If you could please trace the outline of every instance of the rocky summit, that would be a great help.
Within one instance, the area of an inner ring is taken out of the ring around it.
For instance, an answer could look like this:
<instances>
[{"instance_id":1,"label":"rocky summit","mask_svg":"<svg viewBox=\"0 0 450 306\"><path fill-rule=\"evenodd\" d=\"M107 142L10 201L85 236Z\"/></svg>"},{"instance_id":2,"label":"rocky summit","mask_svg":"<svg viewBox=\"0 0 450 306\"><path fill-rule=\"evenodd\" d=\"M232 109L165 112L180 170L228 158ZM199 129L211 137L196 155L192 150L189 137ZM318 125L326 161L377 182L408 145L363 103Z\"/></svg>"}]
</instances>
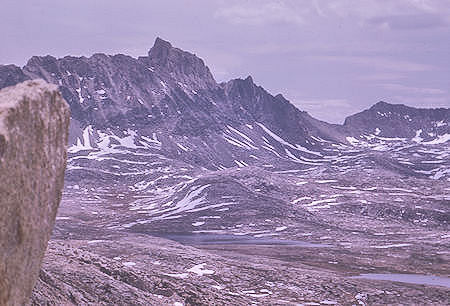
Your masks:
<instances>
[{"instance_id":1,"label":"rocky summit","mask_svg":"<svg viewBox=\"0 0 450 306\"><path fill-rule=\"evenodd\" d=\"M32 300L33 304L164 305L245 305L256 303L275 305L431 304L442 305L448 298L449 244L450 109L420 109L381 102L346 119L344 125L330 124L316 119L295 107L280 94L272 95L250 77L217 83L203 60L158 38L146 56L135 58L124 55L96 54L90 57L32 57L24 67L0 66L0 86L8 86L26 79L40 78L57 85L71 109L68 164L63 198L50 244Z\"/></svg>"},{"instance_id":2,"label":"rocky summit","mask_svg":"<svg viewBox=\"0 0 450 306\"><path fill-rule=\"evenodd\" d=\"M69 107L59 94L56 86L48 84L41 80L32 80L0 91L0 239L0 305L26 305L38 276L40 267L54 223L64 184L64 173L66 165L67 143L69 120Z\"/></svg>"}]
</instances>

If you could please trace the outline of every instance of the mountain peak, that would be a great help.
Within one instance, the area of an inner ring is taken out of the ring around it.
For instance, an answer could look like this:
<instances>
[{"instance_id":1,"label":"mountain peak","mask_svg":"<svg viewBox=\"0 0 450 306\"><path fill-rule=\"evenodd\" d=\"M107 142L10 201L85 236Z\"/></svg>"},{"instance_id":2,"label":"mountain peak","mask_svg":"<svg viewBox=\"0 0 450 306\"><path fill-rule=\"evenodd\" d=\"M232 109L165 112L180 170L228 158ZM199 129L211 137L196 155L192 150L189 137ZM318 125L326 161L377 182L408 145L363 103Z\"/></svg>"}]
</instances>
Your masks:
<instances>
[{"instance_id":1,"label":"mountain peak","mask_svg":"<svg viewBox=\"0 0 450 306\"><path fill-rule=\"evenodd\" d=\"M171 43L168 41L164 40L159 37L158 36L155 40L154 44L150 51L151 52L168 52L169 50L173 48Z\"/></svg>"},{"instance_id":2,"label":"mountain peak","mask_svg":"<svg viewBox=\"0 0 450 306\"><path fill-rule=\"evenodd\" d=\"M148 53L148 64L161 71L168 72L173 75L177 75L177 78L185 83L190 81L194 82L201 87L210 86L216 87L216 83L209 70L201 59L196 56L195 54L173 47L171 43L162 39L157 37L153 46Z\"/></svg>"},{"instance_id":3,"label":"mountain peak","mask_svg":"<svg viewBox=\"0 0 450 306\"><path fill-rule=\"evenodd\" d=\"M172 47L171 43L170 42L163 39L159 37L158 36L155 40L154 46L161 46L168 47Z\"/></svg>"},{"instance_id":4,"label":"mountain peak","mask_svg":"<svg viewBox=\"0 0 450 306\"><path fill-rule=\"evenodd\" d=\"M158 37L157 37L152 48L150 50L148 54L150 59L160 64L160 65L164 65L167 64L167 61L170 54L171 49L173 48L170 42L164 40Z\"/></svg>"},{"instance_id":5,"label":"mountain peak","mask_svg":"<svg viewBox=\"0 0 450 306\"><path fill-rule=\"evenodd\" d=\"M391 104L384 101L380 100L382 101L380 101L373 105L376 106L378 106L376 105L381 106Z\"/></svg>"},{"instance_id":6,"label":"mountain peak","mask_svg":"<svg viewBox=\"0 0 450 306\"><path fill-rule=\"evenodd\" d=\"M385 108L394 106L395 104L388 103L384 101L380 101L378 102L371 107L371 109L383 109Z\"/></svg>"},{"instance_id":7,"label":"mountain peak","mask_svg":"<svg viewBox=\"0 0 450 306\"><path fill-rule=\"evenodd\" d=\"M254 83L253 80L252 76L250 75L249 74L245 80L246 82L250 83Z\"/></svg>"},{"instance_id":8,"label":"mountain peak","mask_svg":"<svg viewBox=\"0 0 450 306\"><path fill-rule=\"evenodd\" d=\"M48 55L44 55L46 56L32 56L27 62L26 66L35 65L41 65L39 64L44 63L55 62L57 59L55 57Z\"/></svg>"}]
</instances>

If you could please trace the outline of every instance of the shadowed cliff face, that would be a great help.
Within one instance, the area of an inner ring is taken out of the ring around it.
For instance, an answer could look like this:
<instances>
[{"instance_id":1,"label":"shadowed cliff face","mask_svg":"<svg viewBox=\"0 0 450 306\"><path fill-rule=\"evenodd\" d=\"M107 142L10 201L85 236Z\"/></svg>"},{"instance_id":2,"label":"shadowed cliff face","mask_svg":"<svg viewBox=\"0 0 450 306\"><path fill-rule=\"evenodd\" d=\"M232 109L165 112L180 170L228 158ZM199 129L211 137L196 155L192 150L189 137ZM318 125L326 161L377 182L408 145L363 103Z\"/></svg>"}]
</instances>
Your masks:
<instances>
[{"instance_id":1,"label":"shadowed cliff face","mask_svg":"<svg viewBox=\"0 0 450 306\"><path fill-rule=\"evenodd\" d=\"M30 77L23 72L19 67L12 65L3 65L5 66L0 66L0 88L2 88L15 85L26 80L30 80Z\"/></svg>"},{"instance_id":2,"label":"shadowed cliff face","mask_svg":"<svg viewBox=\"0 0 450 306\"><path fill-rule=\"evenodd\" d=\"M48 84L41 80L25 82L15 86L6 88L0 91L0 253L0 305L24 305L28 300L37 277L41 262L52 230L64 183L64 174L66 163L66 150L69 120L69 107L58 92L56 86Z\"/></svg>"}]
</instances>

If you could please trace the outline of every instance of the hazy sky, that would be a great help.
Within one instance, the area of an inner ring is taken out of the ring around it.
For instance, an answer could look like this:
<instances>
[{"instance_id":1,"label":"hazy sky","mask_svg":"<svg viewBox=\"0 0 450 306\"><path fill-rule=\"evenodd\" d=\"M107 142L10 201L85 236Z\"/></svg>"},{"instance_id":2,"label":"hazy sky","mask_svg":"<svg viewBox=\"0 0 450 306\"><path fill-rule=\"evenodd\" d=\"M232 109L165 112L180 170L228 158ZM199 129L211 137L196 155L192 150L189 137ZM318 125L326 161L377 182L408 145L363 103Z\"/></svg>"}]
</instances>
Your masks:
<instances>
[{"instance_id":1,"label":"hazy sky","mask_svg":"<svg viewBox=\"0 0 450 306\"><path fill-rule=\"evenodd\" d=\"M175 46L194 53L204 59L218 82L251 75L257 84L261 85L273 94L281 93L299 108L307 111L318 118L332 122L342 122L345 116L363 109L381 100L421 107L450 107L450 0L256 0L252 1L216 0L164 0L160 1L140 0L117 1L107 0L1 0L0 19L0 64L16 64L22 67L32 55L90 55L99 51L111 54L122 53L134 56L145 55L157 36L169 41Z\"/></svg>"}]
</instances>

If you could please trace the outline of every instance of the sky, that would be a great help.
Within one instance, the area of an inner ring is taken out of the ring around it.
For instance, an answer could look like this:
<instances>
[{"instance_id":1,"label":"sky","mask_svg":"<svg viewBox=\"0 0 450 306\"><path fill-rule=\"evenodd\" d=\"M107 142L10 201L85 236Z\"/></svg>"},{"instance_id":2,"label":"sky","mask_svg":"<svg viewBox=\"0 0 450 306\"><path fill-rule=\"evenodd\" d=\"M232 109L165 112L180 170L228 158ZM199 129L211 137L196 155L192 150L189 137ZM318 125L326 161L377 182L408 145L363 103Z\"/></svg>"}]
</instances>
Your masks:
<instances>
[{"instance_id":1,"label":"sky","mask_svg":"<svg viewBox=\"0 0 450 306\"><path fill-rule=\"evenodd\" d=\"M31 56L48 54L58 57L67 55L88 56L100 52L110 54L124 53L134 57L146 55L157 36L169 41L173 46L194 53L205 61L218 82L251 75L256 83L275 95L280 93L300 109L307 111L316 118L334 123L342 123L345 117L369 107L379 101L404 104L416 107L450 107L450 0L442 0L205 0L163 0L159 1L139 0L118 1L102 0L1 0L0 19L0 64L15 64L23 67Z\"/></svg>"}]
</instances>

